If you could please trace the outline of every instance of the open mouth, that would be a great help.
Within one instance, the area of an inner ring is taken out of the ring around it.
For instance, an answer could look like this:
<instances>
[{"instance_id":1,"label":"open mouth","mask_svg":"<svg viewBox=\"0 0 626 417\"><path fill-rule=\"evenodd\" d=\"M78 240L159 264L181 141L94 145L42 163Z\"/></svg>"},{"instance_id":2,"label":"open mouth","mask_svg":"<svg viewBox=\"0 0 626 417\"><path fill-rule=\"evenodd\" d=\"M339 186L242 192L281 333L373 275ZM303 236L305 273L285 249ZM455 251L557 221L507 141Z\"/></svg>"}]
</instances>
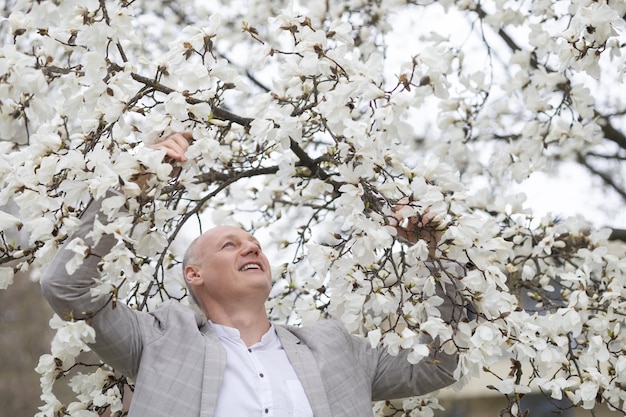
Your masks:
<instances>
[{"instance_id":1,"label":"open mouth","mask_svg":"<svg viewBox=\"0 0 626 417\"><path fill-rule=\"evenodd\" d=\"M241 271L256 270L260 270L262 271L263 269L260 264L256 263L248 263L241 267L240 270Z\"/></svg>"}]
</instances>

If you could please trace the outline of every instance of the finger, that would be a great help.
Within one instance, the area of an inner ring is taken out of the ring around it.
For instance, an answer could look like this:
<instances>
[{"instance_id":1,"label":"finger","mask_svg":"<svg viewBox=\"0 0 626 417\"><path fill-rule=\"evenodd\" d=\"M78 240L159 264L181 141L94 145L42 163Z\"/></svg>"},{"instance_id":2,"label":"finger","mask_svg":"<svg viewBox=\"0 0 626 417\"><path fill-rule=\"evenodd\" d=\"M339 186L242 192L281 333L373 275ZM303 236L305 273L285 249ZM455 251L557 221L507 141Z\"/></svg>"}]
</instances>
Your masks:
<instances>
[{"instance_id":1,"label":"finger","mask_svg":"<svg viewBox=\"0 0 626 417\"><path fill-rule=\"evenodd\" d=\"M397 229L399 237L407 238L407 232L405 229L406 226L411 225L413 216L412 214L413 212L410 207L408 197L402 197L392 208L393 216L389 218L389 224Z\"/></svg>"},{"instance_id":2,"label":"finger","mask_svg":"<svg viewBox=\"0 0 626 417\"><path fill-rule=\"evenodd\" d=\"M399 206L403 206L408 204L410 202L409 198L405 196L406 197L403 197L399 200L398 200L396 204Z\"/></svg>"},{"instance_id":3,"label":"finger","mask_svg":"<svg viewBox=\"0 0 626 417\"><path fill-rule=\"evenodd\" d=\"M167 137L162 143L163 145L171 148L182 154L184 154L188 148L190 144L189 139L185 135L180 133L176 133Z\"/></svg>"},{"instance_id":4,"label":"finger","mask_svg":"<svg viewBox=\"0 0 626 417\"><path fill-rule=\"evenodd\" d=\"M164 150L167 157L183 162L185 162L187 159L185 155L185 150L181 147L175 142L170 140L166 141L155 145L154 144L153 149L160 150Z\"/></svg>"},{"instance_id":5,"label":"finger","mask_svg":"<svg viewBox=\"0 0 626 417\"><path fill-rule=\"evenodd\" d=\"M398 227L397 228L401 227L401 224L405 218L404 217L400 211L401 210L397 210L394 208L395 212L394 210L393 216L389 218L389 224L394 227Z\"/></svg>"},{"instance_id":6,"label":"finger","mask_svg":"<svg viewBox=\"0 0 626 417\"><path fill-rule=\"evenodd\" d=\"M435 218L437 215L437 213L432 211L427 210L423 215L422 217L422 221L424 225L426 225L432 222Z\"/></svg>"},{"instance_id":7,"label":"finger","mask_svg":"<svg viewBox=\"0 0 626 417\"><path fill-rule=\"evenodd\" d=\"M157 143L152 146L155 149L160 149L165 150L167 156L173 159L183 162L187 161L186 152L190 145L190 142L193 138L191 132L186 132L182 133L175 133L167 137L162 141Z\"/></svg>"},{"instance_id":8,"label":"finger","mask_svg":"<svg viewBox=\"0 0 626 417\"><path fill-rule=\"evenodd\" d=\"M402 219L400 215L396 212L394 212L392 217L389 218L389 224L394 227L400 226L399 225Z\"/></svg>"},{"instance_id":9,"label":"finger","mask_svg":"<svg viewBox=\"0 0 626 417\"><path fill-rule=\"evenodd\" d=\"M190 143L193 139L193 135L192 132L185 132L181 133L176 133L169 136L166 139L174 142L183 149L185 150L189 147Z\"/></svg>"},{"instance_id":10,"label":"finger","mask_svg":"<svg viewBox=\"0 0 626 417\"><path fill-rule=\"evenodd\" d=\"M161 149L165 150L166 156L172 159L177 160L181 162L183 162L187 161L187 159L183 152L167 147L160 147L157 149Z\"/></svg>"}]
</instances>

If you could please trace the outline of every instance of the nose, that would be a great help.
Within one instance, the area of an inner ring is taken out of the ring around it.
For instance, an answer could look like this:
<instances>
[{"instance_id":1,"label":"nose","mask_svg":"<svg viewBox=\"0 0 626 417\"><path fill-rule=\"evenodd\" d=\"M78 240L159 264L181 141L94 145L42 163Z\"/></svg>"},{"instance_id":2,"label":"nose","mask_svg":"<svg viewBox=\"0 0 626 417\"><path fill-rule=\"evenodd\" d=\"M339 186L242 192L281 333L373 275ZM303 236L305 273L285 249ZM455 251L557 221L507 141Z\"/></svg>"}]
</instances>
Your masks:
<instances>
[{"instance_id":1,"label":"nose","mask_svg":"<svg viewBox=\"0 0 626 417\"><path fill-rule=\"evenodd\" d=\"M258 245L256 243L249 241L244 241L243 245L242 246L242 253L243 255L247 255L252 254L257 255L260 253L260 249Z\"/></svg>"}]
</instances>

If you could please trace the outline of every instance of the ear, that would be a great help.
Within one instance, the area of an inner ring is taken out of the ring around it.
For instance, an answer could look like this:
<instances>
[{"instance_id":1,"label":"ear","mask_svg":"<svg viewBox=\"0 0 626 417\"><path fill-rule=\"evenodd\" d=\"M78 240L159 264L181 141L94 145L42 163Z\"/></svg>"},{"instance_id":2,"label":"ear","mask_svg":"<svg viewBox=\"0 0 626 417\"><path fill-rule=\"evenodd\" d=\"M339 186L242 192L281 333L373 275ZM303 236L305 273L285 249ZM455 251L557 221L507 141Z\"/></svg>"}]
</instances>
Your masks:
<instances>
[{"instance_id":1,"label":"ear","mask_svg":"<svg viewBox=\"0 0 626 417\"><path fill-rule=\"evenodd\" d=\"M184 273L184 277L188 284L194 286L192 285L197 285L202 282L202 278L200 274L199 269L197 266L193 265L189 265L185 267Z\"/></svg>"}]
</instances>

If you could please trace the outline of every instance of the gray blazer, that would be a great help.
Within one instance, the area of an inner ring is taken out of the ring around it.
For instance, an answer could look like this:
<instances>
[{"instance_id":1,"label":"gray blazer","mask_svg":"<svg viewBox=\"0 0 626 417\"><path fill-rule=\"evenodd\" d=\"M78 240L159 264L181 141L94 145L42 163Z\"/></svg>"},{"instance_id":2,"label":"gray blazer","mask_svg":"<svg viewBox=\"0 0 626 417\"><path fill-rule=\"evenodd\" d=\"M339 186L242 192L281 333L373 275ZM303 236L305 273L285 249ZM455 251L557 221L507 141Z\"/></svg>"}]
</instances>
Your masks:
<instances>
[{"instance_id":1,"label":"gray blazer","mask_svg":"<svg viewBox=\"0 0 626 417\"><path fill-rule=\"evenodd\" d=\"M96 333L96 341L91 347L103 361L136 382L128 417L206 417L213 416L219 394L226 362L226 352L206 321L191 309L175 301L168 301L151 313L134 310L122 303L112 306L105 297L95 300L90 296L90 288L97 274L98 256L90 256L72 276L68 276L64 266L74 255L63 246L41 279L43 295L62 318L88 319ZM323 320L313 324L299 327L277 325L276 330L288 357L302 385L316 417L373 416L371 401L425 394L453 383L452 374L456 366L456 358L433 350L430 358L412 366L407 362L405 350L397 356L390 356L382 346L373 350L366 340L349 334L341 324L334 320ZM77 235L84 237L92 227L98 204L92 204L83 217L83 222ZM112 241L103 238L91 253L103 254L111 248Z\"/></svg>"}]
</instances>

